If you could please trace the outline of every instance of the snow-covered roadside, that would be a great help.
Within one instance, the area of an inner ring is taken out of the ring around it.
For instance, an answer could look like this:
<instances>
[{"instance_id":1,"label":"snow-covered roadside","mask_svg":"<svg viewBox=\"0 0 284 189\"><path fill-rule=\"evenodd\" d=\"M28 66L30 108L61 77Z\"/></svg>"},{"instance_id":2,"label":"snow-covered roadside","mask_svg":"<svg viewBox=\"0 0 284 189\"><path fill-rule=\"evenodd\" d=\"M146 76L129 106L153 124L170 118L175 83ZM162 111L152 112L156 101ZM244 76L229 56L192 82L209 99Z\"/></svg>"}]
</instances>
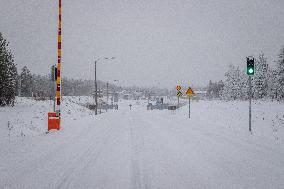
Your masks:
<instances>
[{"instance_id":1,"label":"snow-covered roadside","mask_svg":"<svg viewBox=\"0 0 284 189\"><path fill-rule=\"evenodd\" d=\"M9 133L8 126L9 124L11 128L10 136L11 134L11 143L12 143L18 140L21 140L26 137L33 136L44 135L47 130L47 113L53 109L53 101L37 101L26 98L17 98L16 102L14 107L0 107L0 114L1 120L0 124L1 140L8 140ZM62 117L66 118L65 120L74 120L79 119L83 116L86 116L93 113L85 108L73 102L71 98L67 97L63 97L62 106Z\"/></svg>"},{"instance_id":2,"label":"snow-covered roadside","mask_svg":"<svg viewBox=\"0 0 284 189\"><path fill-rule=\"evenodd\" d=\"M13 136L10 145L7 137L2 137L0 153L0 188L111 188L201 188L278 188L283 185L284 173L283 160L284 150L282 129L284 125L281 123L277 132L278 139L273 135L271 123L277 115L283 115L283 104L271 102L255 102L252 110L256 113L253 117L253 134L248 133L247 118L247 102L195 101L191 102L191 119L187 117L188 109L187 105L176 111L160 110L146 111L146 101L120 101L118 111L114 110L95 116L93 112L80 105L71 97L64 97L62 105L62 130L45 134L47 126L47 113L52 107L52 102L37 102L24 99L16 105L14 109L10 107L2 108L0 117L11 120L20 110L23 116L18 116L27 122L34 118L28 116L34 111L41 113L38 130L30 132L28 127L25 138ZM7 125L0 125L2 128L4 132ZM7 131L0 134L3 136L7 136ZM131 103L132 109L128 108Z\"/></svg>"},{"instance_id":3,"label":"snow-covered roadside","mask_svg":"<svg viewBox=\"0 0 284 189\"><path fill-rule=\"evenodd\" d=\"M232 135L253 138L260 140L272 142L271 144L284 144L284 103L265 101L254 101L252 105L252 137L248 132L248 103L245 101L191 101L191 116L190 123L195 123L190 127L195 127L201 129L226 135ZM16 143L32 136L36 136L45 135L47 128L47 112L51 111L53 107L53 101L36 101L25 98L17 98L17 102L14 107L0 107L0 116L1 120L0 125L0 137L1 144L6 143L9 139L8 123L12 128L10 134L10 140L11 144ZM63 130L72 128L76 129L75 121L83 118L93 116L94 112L89 110L82 105L93 101L92 97L63 97L62 106L62 126ZM166 118L168 113L172 114L171 119L175 119L180 124L187 124L188 120L188 108L187 105L173 112L153 110L156 114L160 114ZM142 111L146 109L147 101L130 101L121 101L120 104L127 108L131 103L133 111L137 107L142 108Z\"/></svg>"},{"instance_id":4,"label":"snow-covered roadside","mask_svg":"<svg viewBox=\"0 0 284 189\"><path fill-rule=\"evenodd\" d=\"M191 119L195 122L194 126L205 128L209 131L218 132L220 133L227 132L237 136L251 136L248 130L248 101L231 101L227 102L221 101L203 101L195 102L191 103ZM255 138L272 141L276 144L284 144L284 103L275 102L269 101L253 101L252 106L252 137ZM182 112L184 118L188 111L188 107L183 107Z\"/></svg>"}]
</instances>

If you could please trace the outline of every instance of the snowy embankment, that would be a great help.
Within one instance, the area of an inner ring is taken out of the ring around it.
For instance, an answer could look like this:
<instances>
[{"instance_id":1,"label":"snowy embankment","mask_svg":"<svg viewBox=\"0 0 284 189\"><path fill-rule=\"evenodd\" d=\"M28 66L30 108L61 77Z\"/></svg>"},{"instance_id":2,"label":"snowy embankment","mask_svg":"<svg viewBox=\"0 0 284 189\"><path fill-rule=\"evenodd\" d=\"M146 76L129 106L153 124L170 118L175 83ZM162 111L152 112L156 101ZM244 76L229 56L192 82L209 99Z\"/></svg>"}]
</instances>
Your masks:
<instances>
[{"instance_id":1,"label":"snowy embankment","mask_svg":"<svg viewBox=\"0 0 284 189\"><path fill-rule=\"evenodd\" d=\"M17 98L16 102L14 107L0 107L0 114L1 122L0 124L1 140L9 140L9 135L8 124L11 129L10 136L11 142L15 142L20 139L20 140L26 137L42 135L46 134L47 128L47 113L53 110L53 101L37 101L26 98ZM92 112L80 105L81 101L77 98L63 97L62 107L62 111L63 117L70 121L78 119L92 113ZM86 103L90 100L86 97L83 97L82 103Z\"/></svg>"},{"instance_id":2,"label":"snowy embankment","mask_svg":"<svg viewBox=\"0 0 284 189\"><path fill-rule=\"evenodd\" d=\"M252 101L252 135L248 132L249 128L249 114L248 105L249 105L247 101L198 101L200 102L193 101L191 104L191 122L195 122L194 123L193 127L197 127L208 131L226 135L227 134L242 137L253 139L261 140L273 143L276 145L279 144L284 144L284 102L280 103L276 101ZM188 104L182 108L179 113L176 113L179 118L182 113L184 117L181 119L186 119L188 112Z\"/></svg>"},{"instance_id":3,"label":"snowy embankment","mask_svg":"<svg viewBox=\"0 0 284 189\"><path fill-rule=\"evenodd\" d=\"M191 116L189 120L187 105L176 111L160 110L146 111L146 101L119 101L119 111L113 110L97 116L91 111L82 106L78 105L79 101L83 102L85 98L64 97L62 104L62 130L45 134L47 127L47 112L52 109L52 102L45 102L19 99L15 107L0 108L0 132L1 137L0 166L0 188L121 188L125 189L130 188L164 188L227 188L284 188L284 122L284 104L275 102L253 102L252 135L248 131L248 102L198 101L191 102ZM11 140L9 144L7 124L8 120L13 126L11 133ZM130 103L133 109L128 108Z\"/></svg>"}]
</instances>

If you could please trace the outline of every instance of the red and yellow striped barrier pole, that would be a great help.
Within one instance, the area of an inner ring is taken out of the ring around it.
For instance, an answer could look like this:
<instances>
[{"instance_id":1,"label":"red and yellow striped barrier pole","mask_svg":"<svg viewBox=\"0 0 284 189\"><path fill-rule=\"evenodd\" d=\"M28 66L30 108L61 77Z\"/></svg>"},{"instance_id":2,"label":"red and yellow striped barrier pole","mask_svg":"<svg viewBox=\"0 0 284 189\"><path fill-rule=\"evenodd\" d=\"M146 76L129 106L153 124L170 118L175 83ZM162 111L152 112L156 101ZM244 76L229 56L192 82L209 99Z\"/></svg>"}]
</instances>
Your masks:
<instances>
[{"instance_id":1,"label":"red and yellow striped barrier pole","mask_svg":"<svg viewBox=\"0 0 284 189\"><path fill-rule=\"evenodd\" d=\"M62 0L59 0L59 11L58 34L58 59L57 70L56 89L56 108L55 112L48 112L48 131L54 129L60 130L60 120L61 122L60 113L61 94L61 48L62 40L61 36L62 28Z\"/></svg>"},{"instance_id":2,"label":"red and yellow striped barrier pole","mask_svg":"<svg viewBox=\"0 0 284 189\"><path fill-rule=\"evenodd\" d=\"M58 26L58 57L57 72L56 89L56 114L59 118L60 116L60 112L61 94L61 49L62 39L61 35L62 29L62 0L59 0L59 16L58 21L59 19Z\"/></svg>"},{"instance_id":3,"label":"red and yellow striped barrier pole","mask_svg":"<svg viewBox=\"0 0 284 189\"><path fill-rule=\"evenodd\" d=\"M62 19L61 21L62 15L62 4L61 0L59 0L59 8L58 27L58 42L57 51L58 55L57 70L56 89L56 98L55 96L56 102L56 108L55 112L48 112L48 131L52 129L56 129L59 130L60 128L60 110L61 92L61 72L60 74L61 68L61 35Z\"/></svg>"}]
</instances>

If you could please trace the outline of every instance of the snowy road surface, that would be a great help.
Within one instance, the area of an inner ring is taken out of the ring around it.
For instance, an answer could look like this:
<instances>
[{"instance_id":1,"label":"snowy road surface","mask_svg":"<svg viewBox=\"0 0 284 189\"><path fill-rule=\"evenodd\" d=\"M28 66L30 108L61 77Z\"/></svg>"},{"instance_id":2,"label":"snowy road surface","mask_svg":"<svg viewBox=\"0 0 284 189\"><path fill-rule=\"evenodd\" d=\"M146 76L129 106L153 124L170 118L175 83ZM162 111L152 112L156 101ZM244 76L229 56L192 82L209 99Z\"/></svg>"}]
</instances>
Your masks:
<instances>
[{"instance_id":1,"label":"snowy road surface","mask_svg":"<svg viewBox=\"0 0 284 189\"><path fill-rule=\"evenodd\" d=\"M130 112L127 104L121 105L119 111L113 111L97 116L92 115L79 118L66 118L63 123L64 127L61 131L22 139L17 139L9 145L1 149L0 159L0 188L48 188L53 189L68 188L128 189L160 189L217 188L284 188L284 150L267 143L263 143L249 134L234 134L225 130L207 129L211 127L204 112L194 112L190 121L186 116L180 116L179 112L159 111L146 111L144 106L135 104ZM207 123L207 127L201 126Z\"/></svg>"}]
</instances>

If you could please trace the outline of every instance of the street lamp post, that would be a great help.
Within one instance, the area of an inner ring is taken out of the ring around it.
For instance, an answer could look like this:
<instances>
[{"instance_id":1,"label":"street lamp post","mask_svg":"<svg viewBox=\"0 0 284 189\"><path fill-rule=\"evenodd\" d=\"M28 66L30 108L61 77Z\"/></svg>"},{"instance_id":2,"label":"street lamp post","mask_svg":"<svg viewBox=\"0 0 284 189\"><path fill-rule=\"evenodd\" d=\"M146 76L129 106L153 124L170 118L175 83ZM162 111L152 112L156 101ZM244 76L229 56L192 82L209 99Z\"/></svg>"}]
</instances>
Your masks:
<instances>
[{"instance_id":1,"label":"street lamp post","mask_svg":"<svg viewBox=\"0 0 284 189\"><path fill-rule=\"evenodd\" d=\"M113 96L113 103L114 103L116 96L118 101L119 98L116 94L115 86L114 85ZM119 80L115 79L114 82L115 84L115 82L119 83Z\"/></svg>"},{"instance_id":2,"label":"street lamp post","mask_svg":"<svg viewBox=\"0 0 284 189\"><path fill-rule=\"evenodd\" d=\"M98 108L97 95L98 91L97 90L97 62L101 59L99 58L95 60L95 115L97 115L97 106ZM114 57L109 57L111 58L106 57L102 59L108 60L112 60L116 58Z\"/></svg>"},{"instance_id":3,"label":"street lamp post","mask_svg":"<svg viewBox=\"0 0 284 189\"><path fill-rule=\"evenodd\" d=\"M100 59L96 60L95 61L95 115L97 115L97 80L96 77L97 79L96 73L96 69L97 61Z\"/></svg>"}]
</instances>

